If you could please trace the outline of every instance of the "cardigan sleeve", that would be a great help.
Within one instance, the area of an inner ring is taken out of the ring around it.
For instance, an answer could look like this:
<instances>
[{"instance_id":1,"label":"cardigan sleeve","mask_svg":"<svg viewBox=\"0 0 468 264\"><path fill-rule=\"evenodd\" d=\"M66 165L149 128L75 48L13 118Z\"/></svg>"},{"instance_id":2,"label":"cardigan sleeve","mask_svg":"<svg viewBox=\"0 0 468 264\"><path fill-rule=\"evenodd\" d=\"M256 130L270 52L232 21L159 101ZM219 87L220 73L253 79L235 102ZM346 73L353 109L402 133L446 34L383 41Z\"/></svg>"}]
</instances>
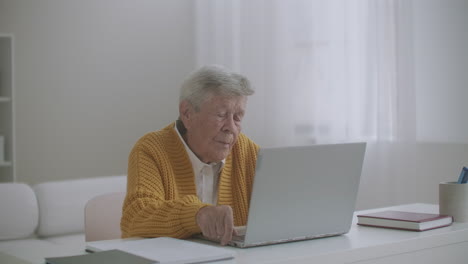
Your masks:
<instances>
[{"instance_id":1,"label":"cardigan sleeve","mask_svg":"<svg viewBox=\"0 0 468 264\"><path fill-rule=\"evenodd\" d=\"M188 195L180 196L175 193L174 180L174 175L168 172L165 166L168 165L161 161L155 161L154 153L137 144L129 155L127 194L124 202L121 223L122 237L154 237L165 236L179 238L187 238L197 233L201 233L196 221L196 215L199 209L208 205L202 203L196 195Z\"/></svg>"}]
</instances>

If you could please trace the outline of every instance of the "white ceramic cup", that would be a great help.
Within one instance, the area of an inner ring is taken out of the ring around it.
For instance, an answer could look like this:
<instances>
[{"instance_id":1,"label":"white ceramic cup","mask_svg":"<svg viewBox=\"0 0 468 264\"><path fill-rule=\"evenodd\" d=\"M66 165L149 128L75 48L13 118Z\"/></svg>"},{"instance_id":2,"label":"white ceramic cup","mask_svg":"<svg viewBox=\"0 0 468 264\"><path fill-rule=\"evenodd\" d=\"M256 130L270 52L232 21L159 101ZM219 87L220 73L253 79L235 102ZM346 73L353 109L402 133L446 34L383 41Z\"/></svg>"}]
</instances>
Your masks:
<instances>
[{"instance_id":1,"label":"white ceramic cup","mask_svg":"<svg viewBox=\"0 0 468 264\"><path fill-rule=\"evenodd\" d=\"M439 213L443 215L448 215L453 216L455 222L468 222L468 184L459 184L456 182L441 182L439 185Z\"/></svg>"}]
</instances>

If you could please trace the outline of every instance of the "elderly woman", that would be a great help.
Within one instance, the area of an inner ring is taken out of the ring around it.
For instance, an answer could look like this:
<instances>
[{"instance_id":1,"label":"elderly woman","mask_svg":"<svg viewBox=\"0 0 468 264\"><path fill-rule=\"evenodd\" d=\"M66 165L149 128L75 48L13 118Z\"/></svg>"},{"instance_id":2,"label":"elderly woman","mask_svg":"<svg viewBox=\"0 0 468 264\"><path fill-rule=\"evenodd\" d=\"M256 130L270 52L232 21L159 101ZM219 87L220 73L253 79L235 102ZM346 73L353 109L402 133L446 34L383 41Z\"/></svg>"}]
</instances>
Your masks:
<instances>
[{"instance_id":1,"label":"elderly woman","mask_svg":"<svg viewBox=\"0 0 468 264\"><path fill-rule=\"evenodd\" d=\"M255 167L259 147L241 132L241 125L246 109L247 97L254 93L248 80L243 76L216 66L206 66L192 73L182 85L179 103L179 119L161 130L149 133L137 141L129 156L127 192L124 204L121 225L123 237L153 237L166 236L180 238L185 238L201 233L206 237L220 241L223 246L236 234L234 227L246 224Z\"/></svg>"}]
</instances>

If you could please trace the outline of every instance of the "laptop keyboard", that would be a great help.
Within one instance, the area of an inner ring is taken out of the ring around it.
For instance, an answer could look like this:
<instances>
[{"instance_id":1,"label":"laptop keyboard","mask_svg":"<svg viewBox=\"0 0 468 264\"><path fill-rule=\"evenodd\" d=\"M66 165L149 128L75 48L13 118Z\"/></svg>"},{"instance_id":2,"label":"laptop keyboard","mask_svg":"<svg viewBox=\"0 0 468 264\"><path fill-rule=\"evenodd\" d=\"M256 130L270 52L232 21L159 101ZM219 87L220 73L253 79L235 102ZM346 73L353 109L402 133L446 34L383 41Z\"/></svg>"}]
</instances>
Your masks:
<instances>
[{"instance_id":1,"label":"laptop keyboard","mask_svg":"<svg viewBox=\"0 0 468 264\"><path fill-rule=\"evenodd\" d=\"M245 238L246 226L238 226L233 228L237 231L238 235L234 235L232 238L232 241L241 242L243 242Z\"/></svg>"}]
</instances>

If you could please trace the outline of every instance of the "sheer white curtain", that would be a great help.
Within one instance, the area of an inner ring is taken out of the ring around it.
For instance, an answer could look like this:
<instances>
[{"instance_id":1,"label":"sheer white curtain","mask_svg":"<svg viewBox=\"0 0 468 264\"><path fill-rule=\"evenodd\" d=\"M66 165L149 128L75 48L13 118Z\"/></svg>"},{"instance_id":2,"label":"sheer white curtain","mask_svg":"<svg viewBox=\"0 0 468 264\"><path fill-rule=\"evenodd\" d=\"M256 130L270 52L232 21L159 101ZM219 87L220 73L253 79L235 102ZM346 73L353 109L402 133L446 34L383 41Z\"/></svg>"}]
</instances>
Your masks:
<instances>
[{"instance_id":1,"label":"sheer white curtain","mask_svg":"<svg viewBox=\"0 0 468 264\"><path fill-rule=\"evenodd\" d=\"M401 18L401 6L405 1L387 0L326 0L293 0L289 1L273 0L243 0L231 1L200 0L195 3L197 64L220 64L247 75L256 87L256 94L251 98L244 130L258 143L265 146L310 144L328 142L359 141L383 142L415 139L415 125L414 92L411 84L410 43L404 38L407 26Z\"/></svg>"}]
</instances>

